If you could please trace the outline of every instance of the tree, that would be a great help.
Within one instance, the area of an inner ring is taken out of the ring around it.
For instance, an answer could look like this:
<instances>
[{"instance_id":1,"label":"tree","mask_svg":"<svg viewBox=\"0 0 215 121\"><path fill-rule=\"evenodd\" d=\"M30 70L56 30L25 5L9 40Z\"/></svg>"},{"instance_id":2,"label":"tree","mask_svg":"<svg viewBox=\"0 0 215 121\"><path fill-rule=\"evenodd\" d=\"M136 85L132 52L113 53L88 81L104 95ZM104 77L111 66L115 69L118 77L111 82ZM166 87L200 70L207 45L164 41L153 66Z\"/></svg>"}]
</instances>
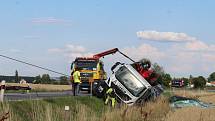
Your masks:
<instances>
[{"instance_id":1,"label":"tree","mask_svg":"<svg viewBox=\"0 0 215 121\"><path fill-rule=\"evenodd\" d=\"M61 76L60 79L60 84L66 84L64 85L68 84L68 78L65 76Z\"/></svg>"},{"instance_id":2,"label":"tree","mask_svg":"<svg viewBox=\"0 0 215 121\"><path fill-rule=\"evenodd\" d=\"M190 85L193 84L193 76L191 74L189 77L189 83Z\"/></svg>"},{"instance_id":3,"label":"tree","mask_svg":"<svg viewBox=\"0 0 215 121\"><path fill-rule=\"evenodd\" d=\"M210 74L208 78L208 82L210 82L215 81L215 72L214 72Z\"/></svg>"},{"instance_id":4,"label":"tree","mask_svg":"<svg viewBox=\"0 0 215 121\"><path fill-rule=\"evenodd\" d=\"M184 77L183 77L180 79L184 81L184 86L190 85L189 84L189 79Z\"/></svg>"},{"instance_id":5,"label":"tree","mask_svg":"<svg viewBox=\"0 0 215 121\"><path fill-rule=\"evenodd\" d=\"M152 70L157 74L159 75L159 76L157 80L158 83L163 84L163 77L165 74L163 67L158 65L158 63L154 63L152 66Z\"/></svg>"},{"instance_id":6,"label":"tree","mask_svg":"<svg viewBox=\"0 0 215 121\"><path fill-rule=\"evenodd\" d=\"M39 75L35 77L35 81L32 83L36 84L40 84L41 82L41 76Z\"/></svg>"},{"instance_id":7,"label":"tree","mask_svg":"<svg viewBox=\"0 0 215 121\"><path fill-rule=\"evenodd\" d=\"M15 83L19 83L20 80L19 77L17 69L15 72Z\"/></svg>"},{"instance_id":8,"label":"tree","mask_svg":"<svg viewBox=\"0 0 215 121\"><path fill-rule=\"evenodd\" d=\"M49 74L43 74L41 79L41 83L46 84L50 84L51 82L51 80Z\"/></svg>"},{"instance_id":9,"label":"tree","mask_svg":"<svg viewBox=\"0 0 215 121\"><path fill-rule=\"evenodd\" d=\"M171 78L170 74L166 73L167 74L163 74L162 77L162 81L164 86L169 87L170 85L169 84L172 80L172 76Z\"/></svg>"},{"instance_id":10,"label":"tree","mask_svg":"<svg viewBox=\"0 0 215 121\"><path fill-rule=\"evenodd\" d=\"M200 77L194 78L193 79L194 88L204 88L206 84L206 79L202 76L198 76Z\"/></svg>"},{"instance_id":11,"label":"tree","mask_svg":"<svg viewBox=\"0 0 215 121\"><path fill-rule=\"evenodd\" d=\"M157 73L161 75L164 75L165 74L164 70L162 66L158 65L158 63L154 63L152 66L152 70L153 70Z\"/></svg>"}]
</instances>

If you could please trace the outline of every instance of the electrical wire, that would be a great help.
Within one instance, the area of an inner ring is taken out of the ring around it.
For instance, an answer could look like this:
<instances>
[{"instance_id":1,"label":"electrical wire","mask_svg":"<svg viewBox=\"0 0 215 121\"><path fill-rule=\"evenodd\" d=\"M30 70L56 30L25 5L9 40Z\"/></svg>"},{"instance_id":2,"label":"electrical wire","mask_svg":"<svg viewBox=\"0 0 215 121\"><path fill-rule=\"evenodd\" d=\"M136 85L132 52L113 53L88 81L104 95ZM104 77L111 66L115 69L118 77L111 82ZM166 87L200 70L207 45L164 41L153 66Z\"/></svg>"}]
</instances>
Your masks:
<instances>
[{"instance_id":1,"label":"electrical wire","mask_svg":"<svg viewBox=\"0 0 215 121\"><path fill-rule=\"evenodd\" d=\"M42 69L47 71L61 75L69 77L71 75L69 75L55 71L47 68L43 67L33 64L20 60L10 57L3 55L0 54L1 57L9 59L17 62L31 66Z\"/></svg>"}]
</instances>

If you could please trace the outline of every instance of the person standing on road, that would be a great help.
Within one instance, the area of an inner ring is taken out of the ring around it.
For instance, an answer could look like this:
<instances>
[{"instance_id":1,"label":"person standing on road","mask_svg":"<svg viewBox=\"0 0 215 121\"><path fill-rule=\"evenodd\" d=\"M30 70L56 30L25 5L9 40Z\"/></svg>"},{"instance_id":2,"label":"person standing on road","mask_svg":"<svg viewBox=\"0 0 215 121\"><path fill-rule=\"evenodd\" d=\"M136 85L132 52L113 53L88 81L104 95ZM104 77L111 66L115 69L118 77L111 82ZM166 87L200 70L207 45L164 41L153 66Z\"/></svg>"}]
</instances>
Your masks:
<instances>
[{"instance_id":1,"label":"person standing on road","mask_svg":"<svg viewBox=\"0 0 215 121\"><path fill-rule=\"evenodd\" d=\"M81 81L80 76L79 68L76 68L76 70L73 74L73 89L74 87L73 92L74 96L79 95L80 89L80 85Z\"/></svg>"}]
</instances>

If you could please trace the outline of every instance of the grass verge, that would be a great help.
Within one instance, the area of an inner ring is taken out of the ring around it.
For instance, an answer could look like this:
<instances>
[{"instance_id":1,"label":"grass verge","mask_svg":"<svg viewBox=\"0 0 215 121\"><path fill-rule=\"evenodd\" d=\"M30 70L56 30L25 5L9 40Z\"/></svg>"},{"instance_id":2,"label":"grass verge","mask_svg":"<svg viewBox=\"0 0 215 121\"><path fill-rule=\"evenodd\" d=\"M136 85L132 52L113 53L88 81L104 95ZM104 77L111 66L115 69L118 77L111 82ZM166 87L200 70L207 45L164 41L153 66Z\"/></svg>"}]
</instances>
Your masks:
<instances>
[{"instance_id":1,"label":"grass verge","mask_svg":"<svg viewBox=\"0 0 215 121\"><path fill-rule=\"evenodd\" d=\"M168 97L172 93L166 92L166 96L162 96L156 100L142 105L133 106L129 107L123 104L120 108L115 108L113 109L107 106L105 106L103 101L95 97L66 97L38 100L18 101L6 102L0 105L0 118L5 113L9 112L9 119L6 121L183 121L214 121L215 117L214 112L215 114L215 109L202 109L194 107L191 107L174 110L170 109L168 101ZM192 97L198 97L204 101L211 101L214 103L212 99L215 98L214 93L209 93L202 91L203 92L193 91L186 92L182 91L178 91L173 93L180 95L184 95ZM70 110L65 112L65 106L69 106Z\"/></svg>"}]
</instances>

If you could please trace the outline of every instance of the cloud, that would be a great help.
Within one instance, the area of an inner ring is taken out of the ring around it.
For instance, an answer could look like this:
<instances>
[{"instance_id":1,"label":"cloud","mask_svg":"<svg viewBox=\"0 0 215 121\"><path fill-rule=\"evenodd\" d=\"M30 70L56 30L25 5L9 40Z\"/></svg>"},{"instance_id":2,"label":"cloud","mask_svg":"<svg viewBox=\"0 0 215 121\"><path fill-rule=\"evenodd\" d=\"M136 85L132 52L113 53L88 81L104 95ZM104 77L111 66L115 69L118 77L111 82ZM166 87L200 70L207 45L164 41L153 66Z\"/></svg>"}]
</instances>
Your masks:
<instances>
[{"instance_id":1,"label":"cloud","mask_svg":"<svg viewBox=\"0 0 215 121\"><path fill-rule=\"evenodd\" d=\"M137 34L137 38L138 37L145 40L150 40L164 42L181 42L194 41L198 40L194 37L188 36L188 35L184 33L168 32L162 32L147 30L145 31L139 31L135 34Z\"/></svg>"},{"instance_id":2,"label":"cloud","mask_svg":"<svg viewBox=\"0 0 215 121\"><path fill-rule=\"evenodd\" d=\"M5 53L15 53L15 54L23 52L21 51L23 50L12 48L10 49L1 49L0 52Z\"/></svg>"},{"instance_id":3,"label":"cloud","mask_svg":"<svg viewBox=\"0 0 215 121\"><path fill-rule=\"evenodd\" d=\"M41 37L37 36L26 35L25 37L24 35L24 39L39 39Z\"/></svg>"},{"instance_id":4,"label":"cloud","mask_svg":"<svg viewBox=\"0 0 215 121\"><path fill-rule=\"evenodd\" d=\"M124 53L125 53L131 57L135 60L139 60L143 58L148 58L153 60L157 60L156 61L164 57L165 57L165 53L164 53L159 50L158 49L158 48L151 46L153 45L147 44L142 44L142 45L135 47L136 46L130 47L126 47L122 49Z\"/></svg>"},{"instance_id":5,"label":"cloud","mask_svg":"<svg viewBox=\"0 0 215 121\"><path fill-rule=\"evenodd\" d=\"M62 24L70 22L69 21L62 19L51 17L47 17L43 18L34 18L30 21L33 23L38 24Z\"/></svg>"},{"instance_id":6,"label":"cloud","mask_svg":"<svg viewBox=\"0 0 215 121\"><path fill-rule=\"evenodd\" d=\"M14 53L18 53L23 52L21 50L17 49L9 49L8 53L9 52Z\"/></svg>"},{"instance_id":7,"label":"cloud","mask_svg":"<svg viewBox=\"0 0 215 121\"><path fill-rule=\"evenodd\" d=\"M180 44L176 46L178 47L177 48L173 47L168 48L168 50L165 50L162 52L166 53L166 57L165 60L160 60L163 61L164 61L166 68L165 66L166 71L172 73L170 74L179 75L186 75L193 74L198 76L199 75L203 75L208 74L214 71L213 65L215 64L215 53L212 51L205 51L210 49L210 46L203 44L196 45L194 44L189 48L186 47L186 45ZM196 47L201 47L202 45L202 49Z\"/></svg>"},{"instance_id":8,"label":"cloud","mask_svg":"<svg viewBox=\"0 0 215 121\"><path fill-rule=\"evenodd\" d=\"M215 51L215 45L209 45L201 41L192 41L194 42L190 42L186 43L185 48L191 51Z\"/></svg>"},{"instance_id":9,"label":"cloud","mask_svg":"<svg viewBox=\"0 0 215 121\"><path fill-rule=\"evenodd\" d=\"M189 77L189 74L200 75L208 74L214 71L214 67L213 66L211 66L215 64L215 53L214 55L215 48L215 44L209 44L196 38L196 37L189 36L188 34L184 33L168 32L148 31L141 31L137 32L137 37L138 37L145 40L150 40L160 42L174 42L166 46L170 46L165 49L157 48L156 48L151 45L146 45L148 46L143 48L147 50L150 50L150 53L143 55L151 59L157 60L157 62L163 64L166 71L174 75L188 75ZM137 48L133 48L138 51L141 52L141 51L138 46ZM129 52L133 52L138 53L130 49ZM136 56L138 56L137 53Z\"/></svg>"},{"instance_id":10,"label":"cloud","mask_svg":"<svg viewBox=\"0 0 215 121\"><path fill-rule=\"evenodd\" d=\"M185 71L189 73L189 71L191 71L195 68L191 67L193 66L188 64L184 64L182 65L178 66L180 65L174 65L176 66L172 65L172 66L168 68L168 71L175 73L179 73L180 72L181 73Z\"/></svg>"},{"instance_id":11,"label":"cloud","mask_svg":"<svg viewBox=\"0 0 215 121\"><path fill-rule=\"evenodd\" d=\"M48 49L49 54L50 53L61 54L68 58L70 62L72 61L77 57L92 57L93 54L89 52L86 51L88 50L84 47L80 45L66 44L68 45L64 45L66 46L62 48L54 48Z\"/></svg>"},{"instance_id":12,"label":"cloud","mask_svg":"<svg viewBox=\"0 0 215 121\"><path fill-rule=\"evenodd\" d=\"M60 53L64 51L63 49L57 48L52 48L47 50L49 51L47 52L52 53Z\"/></svg>"},{"instance_id":13,"label":"cloud","mask_svg":"<svg viewBox=\"0 0 215 121\"><path fill-rule=\"evenodd\" d=\"M82 53L86 52L86 48L82 46L78 45L75 45L69 44L65 46L65 51L69 52L78 53Z\"/></svg>"}]
</instances>

